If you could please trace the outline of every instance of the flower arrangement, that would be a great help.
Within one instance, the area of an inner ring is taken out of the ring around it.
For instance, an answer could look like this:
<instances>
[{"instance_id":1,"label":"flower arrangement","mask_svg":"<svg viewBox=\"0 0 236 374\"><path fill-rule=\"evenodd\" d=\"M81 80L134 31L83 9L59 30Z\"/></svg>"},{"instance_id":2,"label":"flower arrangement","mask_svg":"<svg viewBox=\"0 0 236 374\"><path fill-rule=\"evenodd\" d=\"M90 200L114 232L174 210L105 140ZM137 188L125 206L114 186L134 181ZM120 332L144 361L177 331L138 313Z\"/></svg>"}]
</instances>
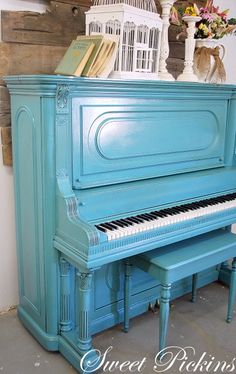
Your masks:
<instances>
[{"instance_id":1,"label":"flower arrangement","mask_svg":"<svg viewBox=\"0 0 236 374\"><path fill-rule=\"evenodd\" d=\"M194 38L204 38L219 39L228 34L233 32L236 27L230 24L227 18L228 16L229 10L220 11L218 7L213 6L213 0L208 0L205 7L199 9L199 15L202 19L197 25L197 30Z\"/></svg>"},{"instance_id":2,"label":"flower arrangement","mask_svg":"<svg viewBox=\"0 0 236 374\"><path fill-rule=\"evenodd\" d=\"M207 0L205 7L201 7L199 10L195 3L191 6L188 6L185 10L181 9L177 9L173 7L171 14L171 23L177 25L181 25L182 16L200 16L201 20L195 24L197 29L195 35L195 39L219 39L225 36L225 35L234 33L236 28L236 19L234 18L228 20L229 9L222 11L219 10L219 7L215 7L213 4L213 0Z\"/></svg>"}]
</instances>

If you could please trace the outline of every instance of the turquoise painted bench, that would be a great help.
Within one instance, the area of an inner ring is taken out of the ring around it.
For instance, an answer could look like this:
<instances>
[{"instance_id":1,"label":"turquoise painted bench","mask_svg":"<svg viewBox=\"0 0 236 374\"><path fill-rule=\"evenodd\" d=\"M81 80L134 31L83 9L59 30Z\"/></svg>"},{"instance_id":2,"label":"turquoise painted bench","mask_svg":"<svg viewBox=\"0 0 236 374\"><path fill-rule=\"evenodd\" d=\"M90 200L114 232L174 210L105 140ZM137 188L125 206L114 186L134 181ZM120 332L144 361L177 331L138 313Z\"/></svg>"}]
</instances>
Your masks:
<instances>
[{"instance_id":1,"label":"turquoise painted bench","mask_svg":"<svg viewBox=\"0 0 236 374\"><path fill-rule=\"evenodd\" d=\"M192 301L195 301L197 289L197 273L227 260L233 258L230 283L228 304L227 323L232 320L236 291L236 235L226 230L221 229L209 233L173 244L130 258L126 263L125 290L124 329L127 333L129 329L129 310L131 291L131 265L135 265L155 278L160 281L161 286L160 303L159 334L159 352L165 348L168 325L170 294L172 284L177 281L186 277L193 275Z\"/></svg>"}]
</instances>

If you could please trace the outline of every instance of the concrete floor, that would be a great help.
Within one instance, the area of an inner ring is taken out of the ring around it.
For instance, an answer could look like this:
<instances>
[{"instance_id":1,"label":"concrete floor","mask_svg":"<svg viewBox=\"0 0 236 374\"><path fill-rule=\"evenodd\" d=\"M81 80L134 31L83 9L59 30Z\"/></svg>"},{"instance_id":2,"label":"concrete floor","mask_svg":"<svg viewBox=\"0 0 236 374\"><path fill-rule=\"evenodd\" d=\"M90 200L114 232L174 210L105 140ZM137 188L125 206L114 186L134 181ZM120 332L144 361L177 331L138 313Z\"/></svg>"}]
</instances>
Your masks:
<instances>
[{"instance_id":1,"label":"concrete floor","mask_svg":"<svg viewBox=\"0 0 236 374\"><path fill-rule=\"evenodd\" d=\"M187 349L188 360L177 360L173 366L166 360L162 367L155 367L155 360L158 314L149 312L132 320L130 332L125 335L121 330L121 326L117 326L95 336L93 345L104 353L109 346L114 346L106 361L118 361L123 362L128 360L132 362L146 358L145 363L139 367L133 368L134 373L152 374L158 372L163 372L171 374L194 372L196 373L209 372L219 373L226 372L236 373L236 317L230 325L225 322L228 289L218 283L214 283L199 290L196 304L189 303L189 294L175 301L171 310L168 339L168 346L179 346L183 348L188 346L195 347L195 357L191 349ZM12 311L0 317L0 374L73 374L77 373L71 366L60 354L46 352L21 325L16 315L16 311ZM185 367L191 361L198 362L203 354L202 361L207 361L206 367L197 366ZM130 373L128 369L124 372L120 368L109 370L103 367L99 370L98 374L106 372L119 373L123 372ZM230 364L228 371L224 370L224 360L229 364L235 359L235 369ZM219 360L218 368L213 372L213 369ZM171 348L172 352L176 355L177 349Z\"/></svg>"}]
</instances>

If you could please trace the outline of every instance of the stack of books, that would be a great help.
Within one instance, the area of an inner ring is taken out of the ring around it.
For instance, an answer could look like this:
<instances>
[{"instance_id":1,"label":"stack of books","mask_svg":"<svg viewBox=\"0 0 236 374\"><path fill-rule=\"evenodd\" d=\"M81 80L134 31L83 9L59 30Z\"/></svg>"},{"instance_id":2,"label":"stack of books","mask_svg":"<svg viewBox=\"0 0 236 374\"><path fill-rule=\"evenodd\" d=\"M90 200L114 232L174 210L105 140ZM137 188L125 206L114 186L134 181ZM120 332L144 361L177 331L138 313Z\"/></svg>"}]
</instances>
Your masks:
<instances>
[{"instance_id":1,"label":"stack of books","mask_svg":"<svg viewBox=\"0 0 236 374\"><path fill-rule=\"evenodd\" d=\"M55 71L56 74L78 76L92 77L107 78L112 71L113 71L118 49L119 36L107 34L95 34L97 35L83 36L78 36L76 40L73 40L61 61Z\"/></svg>"}]
</instances>

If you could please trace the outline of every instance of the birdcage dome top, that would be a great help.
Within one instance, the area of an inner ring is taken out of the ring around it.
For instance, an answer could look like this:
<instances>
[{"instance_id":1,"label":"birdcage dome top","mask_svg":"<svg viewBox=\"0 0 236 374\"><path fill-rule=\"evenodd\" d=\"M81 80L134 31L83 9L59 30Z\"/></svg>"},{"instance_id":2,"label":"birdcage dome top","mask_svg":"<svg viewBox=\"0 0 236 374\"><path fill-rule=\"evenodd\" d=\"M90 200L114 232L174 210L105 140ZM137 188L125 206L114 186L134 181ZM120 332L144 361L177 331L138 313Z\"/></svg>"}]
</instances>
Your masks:
<instances>
[{"instance_id":1,"label":"birdcage dome top","mask_svg":"<svg viewBox=\"0 0 236 374\"><path fill-rule=\"evenodd\" d=\"M156 5L154 0L94 0L94 4L95 6L102 5L124 4L125 4L136 7L137 8L145 10L152 12L157 13L157 10Z\"/></svg>"}]
</instances>

